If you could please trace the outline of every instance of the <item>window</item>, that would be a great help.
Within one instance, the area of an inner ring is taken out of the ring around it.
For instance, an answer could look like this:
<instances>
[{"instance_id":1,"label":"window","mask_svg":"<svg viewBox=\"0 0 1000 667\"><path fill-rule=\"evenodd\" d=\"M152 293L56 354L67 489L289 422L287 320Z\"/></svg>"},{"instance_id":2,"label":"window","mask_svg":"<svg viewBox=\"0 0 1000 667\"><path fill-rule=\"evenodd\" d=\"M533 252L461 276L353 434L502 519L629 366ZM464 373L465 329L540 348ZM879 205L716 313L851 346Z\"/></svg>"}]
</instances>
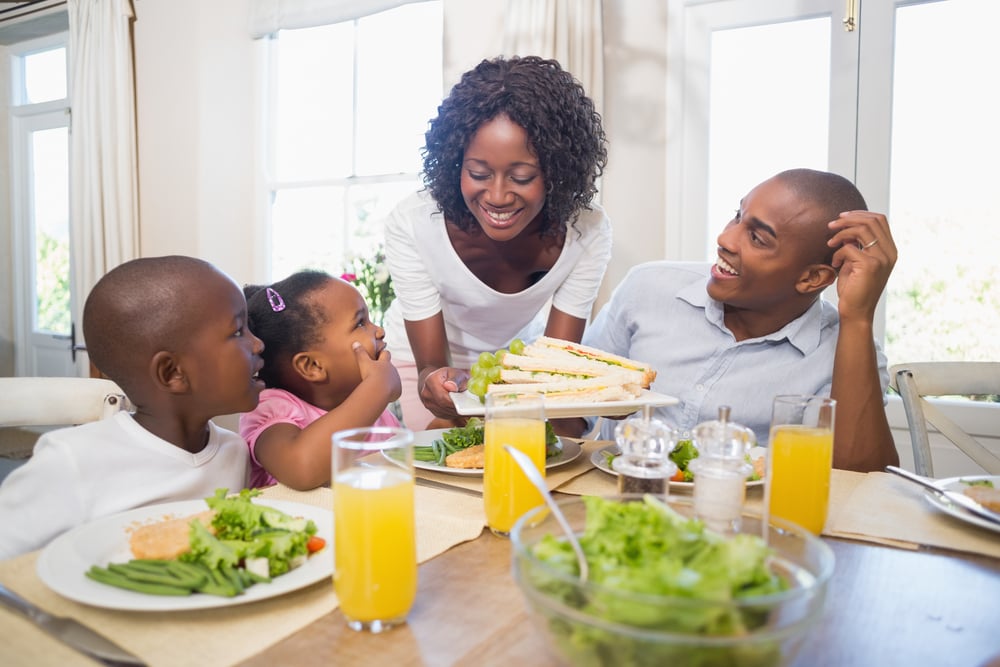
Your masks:
<instances>
[{"instance_id":1,"label":"window","mask_svg":"<svg viewBox=\"0 0 1000 667\"><path fill-rule=\"evenodd\" d=\"M338 275L353 256L369 256L382 240L382 230L376 225L402 197L420 188L421 151L428 122L435 115L442 93L442 2L419 2L351 21L319 27L280 31L269 42L269 84L267 120L269 150L266 158L270 240L270 277L276 281L301 268L319 268Z\"/></svg>"},{"instance_id":2,"label":"window","mask_svg":"<svg viewBox=\"0 0 1000 667\"><path fill-rule=\"evenodd\" d=\"M993 190L1000 178L996 156L1000 151L1000 128L996 113L998 95L995 84L982 78L990 63L1000 63L1000 49L992 32L1000 18L1000 4L989 0L953 0L896 7L895 38L892 96L891 166L889 212L900 254L888 288L886 336L886 351L892 361L983 361L1000 359L1000 262L996 261L1000 240L1000 207ZM942 26L961 26L953 30L942 30Z\"/></svg>"},{"instance_id":3,"label":"window","mask_svg":"<svg viewBox=\"0 0 1000 667\"><path fill-rule=\"evenodd\" d=\"M72 336L69 209L69 113L66 33L14 44L9 50L11 115L11 164L15 273L19 278L15 290L17 333L16 372L26 375L75 375L70 340Z\"/></svg>"}]
</instances>

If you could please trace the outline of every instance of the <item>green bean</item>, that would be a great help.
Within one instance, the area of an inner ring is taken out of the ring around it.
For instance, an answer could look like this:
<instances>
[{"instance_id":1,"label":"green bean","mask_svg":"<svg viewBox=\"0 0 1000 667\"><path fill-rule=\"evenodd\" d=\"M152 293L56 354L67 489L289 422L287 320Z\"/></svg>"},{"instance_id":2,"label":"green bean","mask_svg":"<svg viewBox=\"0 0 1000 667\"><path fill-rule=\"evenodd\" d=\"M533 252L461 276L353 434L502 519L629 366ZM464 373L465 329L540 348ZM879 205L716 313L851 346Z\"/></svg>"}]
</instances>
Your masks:
<instances>
[{"instance_id":1,"label":"green bean","mask_svg":"<svg viewBox=\"0 0 1000 667\"><path fill-rule=\"evenodd\" d=\"M107 569L101 568L95 565L85 572L86 576L101 583L133 591L147 594L171 596L186 596L191 594L191 589L175 586L136 581Z\"/></svg>"},{"instance_id":2,"label":"green bean","mask_svg":"<svg viewBox=\"0 0 1000 667\"><path fill-rule=\"evenodd\" d=\"M181 580L176 578L164 569L163 572L156 573L148 571L140 567L136 567L126 564L110 563L107 568L112 573L123 576L133 581L192 589L194 587L187 581Z\"/></svg>"},{"instance_id":3,"label":"green bean","mask_svg":"<svg viewBox=\"0 0 1000 667\"><path fill-rule=\"evenodd\" d=\"M191 564L178 561L167 561L167 569L177 577L195 582L190 586L194 589L197 589L207 581L209 577L208 573L197 567Z\"/></svg>"},{"instance_id":4,"label":"green bean","mask_svg":"<svg viewBox=\"0 0 1000 667\"><path fill-rule=\"evenodd\" d=\"M225 597L234 597L240 592L226 577L220 570L210 568L204 566L209 575L208 579L202 586L198 588L198 592Z\"/></svg>"},{"instance_id":5,"label":"green bean","mask_svg":"<svg viewBox=\"0 0 1000 667\"><path fill-rule=\"evenodd\" d=\"M235 569L228 565L222 564L219 569L223 575L236 590L238 594L243 593L246 587L241 577Z\"/></svg>"}]
</instances>

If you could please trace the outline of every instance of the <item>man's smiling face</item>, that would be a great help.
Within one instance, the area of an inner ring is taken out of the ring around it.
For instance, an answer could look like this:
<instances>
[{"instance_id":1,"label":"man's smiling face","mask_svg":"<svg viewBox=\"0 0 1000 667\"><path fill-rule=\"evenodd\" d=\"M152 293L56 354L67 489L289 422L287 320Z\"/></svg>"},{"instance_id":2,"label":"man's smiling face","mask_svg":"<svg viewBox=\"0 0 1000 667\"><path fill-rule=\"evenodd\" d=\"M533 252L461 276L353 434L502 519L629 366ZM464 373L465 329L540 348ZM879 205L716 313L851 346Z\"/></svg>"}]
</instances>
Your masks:
<instances>
[{"instance_id":1,"label":"man's smiling face","mask_svg":"<svg viewBox=\"0 0 1000 667\"><path fill-rule=\"evenodd\" d=\"M758 185L741 201L740 208L718 237L718 256L707 287L709 295L714 299L736 308L765 312L789 299L800 296L795 285L805 269L823 255L827 236L823 210L817 204L801 198L785 183L776 176Z\"/></svg>"}]
</instances>

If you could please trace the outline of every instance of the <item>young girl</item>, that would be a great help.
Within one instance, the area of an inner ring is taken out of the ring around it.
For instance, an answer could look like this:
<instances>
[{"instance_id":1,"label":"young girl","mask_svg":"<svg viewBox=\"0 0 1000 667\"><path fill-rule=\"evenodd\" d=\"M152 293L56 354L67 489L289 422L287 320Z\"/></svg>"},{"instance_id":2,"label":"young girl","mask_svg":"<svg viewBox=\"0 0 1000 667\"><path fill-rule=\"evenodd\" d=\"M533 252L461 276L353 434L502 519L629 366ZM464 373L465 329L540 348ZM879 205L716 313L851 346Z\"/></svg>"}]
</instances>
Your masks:
<instances>
[{"instance_id":1,"label":"young girl","mask_svg":"<svg viewBox=\"0 0 1000 667\"><path fill-rule=\"evenodd\" d=\"M331 439L334 432L344 429L374 425L399 426L397 419L385 407L401 395L400 379L385 348L383 329L370 321L366 303L357 290L347 282L318 271L301 271L268 287L246 286L250 329L264 341L264 367L260 374L266 385L256 409L239 417L239 432L249 443L252 465L251 486L258 487L280 482L296 490L307 490L328 483L331 477Z\"/></svg>"}]
</instances>

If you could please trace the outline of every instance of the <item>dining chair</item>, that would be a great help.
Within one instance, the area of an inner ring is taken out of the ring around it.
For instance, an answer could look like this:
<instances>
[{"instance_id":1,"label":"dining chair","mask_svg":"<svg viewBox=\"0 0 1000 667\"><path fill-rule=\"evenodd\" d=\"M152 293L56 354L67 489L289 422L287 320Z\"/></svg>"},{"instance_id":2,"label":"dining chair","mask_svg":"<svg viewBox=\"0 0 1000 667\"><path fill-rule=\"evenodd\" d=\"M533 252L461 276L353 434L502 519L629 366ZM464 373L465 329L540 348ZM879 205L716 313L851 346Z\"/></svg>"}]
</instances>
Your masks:
<instances>
[{"instance_id":1,"label":"dining chair","mask_svg":"<svg viewBox=\"0 0 1000 667\"><path fill-rule=\"evenodd\" d=\"M928 425L932 426L977 464L991 474L1000 474L1000 458L964 430L925 397L935 396L1000 395L1000 362L920 362L890 366L890 383L900 394L906 415L912 445L915 471L922 476L934 477L929 439Z\"/></svg>"},{"instance_id":2,"label":"dining chair","mask_svg":"<svg viewBox=\"0 0 1000 667\"><path fill-rule=\"evenodd\" d=\"M60 377L2 377L0 383L0 427L76 425L108 417L130 406L123 390L113 381L100 378Z\"/></svg>"}]
</instances>

